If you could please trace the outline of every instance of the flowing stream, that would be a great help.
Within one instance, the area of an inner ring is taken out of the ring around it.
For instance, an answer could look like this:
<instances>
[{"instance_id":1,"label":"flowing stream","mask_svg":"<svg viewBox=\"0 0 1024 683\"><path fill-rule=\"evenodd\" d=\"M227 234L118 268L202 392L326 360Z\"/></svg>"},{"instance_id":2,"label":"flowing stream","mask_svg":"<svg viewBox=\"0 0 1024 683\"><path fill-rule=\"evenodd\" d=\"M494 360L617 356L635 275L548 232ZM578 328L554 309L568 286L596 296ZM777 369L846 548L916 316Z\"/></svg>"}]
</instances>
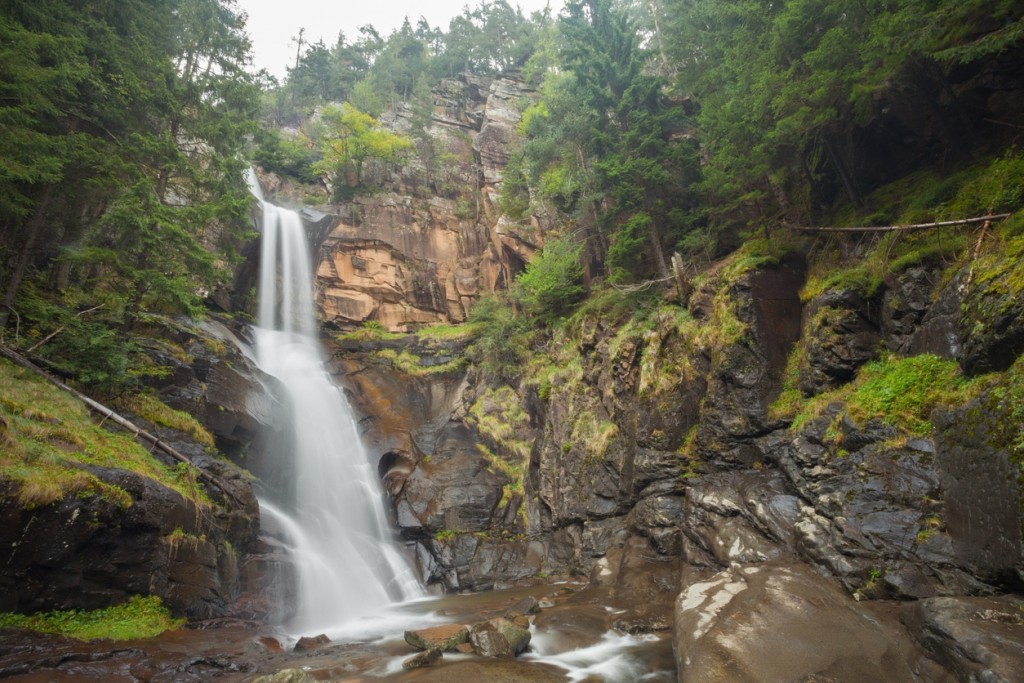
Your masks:
<instances>
[{"instance_id":1,"label":"flowing stream","mask_svg":"<svg viewBox=\"0 0 1024 683\"><path fill-rule=\"evenodd\" d=\"M382 488L362 444L348 402L324 368L325 359L317 335L313 303L313 281L308 244L298 213L264 202L255 179L250 174L250 185L263 207L258 323L256 331L256 355L261 369L281 381L287 391L294 419L290 458L294 489L274 501L260 500L263 514L273 516L290 537L298 576L298 603L294 619L286 626L296 634L337 630L357 619L381 613L390 604L420 596L423 591L411 567L399 551L386 521Z\"/></svg>"}]
</instances>

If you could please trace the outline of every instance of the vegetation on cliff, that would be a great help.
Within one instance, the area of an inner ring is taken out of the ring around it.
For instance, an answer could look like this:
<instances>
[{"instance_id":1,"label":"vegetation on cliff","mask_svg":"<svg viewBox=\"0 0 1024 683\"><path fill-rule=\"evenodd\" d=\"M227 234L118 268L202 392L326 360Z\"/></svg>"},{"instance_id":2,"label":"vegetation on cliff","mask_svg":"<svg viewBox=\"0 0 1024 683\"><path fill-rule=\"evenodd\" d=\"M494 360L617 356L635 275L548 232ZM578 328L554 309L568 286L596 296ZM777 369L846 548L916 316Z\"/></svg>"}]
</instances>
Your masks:
<instances>
[{"instance_id":1,"label":"vegetation on cliff","mask_svg":"<svg viewBox=\"0 0 1024 683\"><path fill-rule=\"evenodd\" d=\"M131 640L154 637L169 630L183 627L186 620L173 618L160 599L154 596L145 597L135 596L124 604L93 611L59 611L26 615L8 613L0 614L0 627L29 629L46 633L53 633L80 640Z\"/></svg>"},{"instance_id":2,"label":"vegetation on cliff","mask_svg":"<svg viewBox=\"0 0 1024 683\"><path fill-rule=\"evenodd\" d=\"M81 402L6 360L0 360L0 469L0 478L14 483L20 502L28 508L50 504L69 495L83 497L100 496L125 509L133 503L128 492L99 478L93 467L129 470L154 480L200 505L210 505L210 500L196 480L195 472L186 466L172 467L163 464L127 434L113 433L94 422L87 409ZM195 430L197 424L148 396L144 414Z\"/></svg>"}]
</instances>

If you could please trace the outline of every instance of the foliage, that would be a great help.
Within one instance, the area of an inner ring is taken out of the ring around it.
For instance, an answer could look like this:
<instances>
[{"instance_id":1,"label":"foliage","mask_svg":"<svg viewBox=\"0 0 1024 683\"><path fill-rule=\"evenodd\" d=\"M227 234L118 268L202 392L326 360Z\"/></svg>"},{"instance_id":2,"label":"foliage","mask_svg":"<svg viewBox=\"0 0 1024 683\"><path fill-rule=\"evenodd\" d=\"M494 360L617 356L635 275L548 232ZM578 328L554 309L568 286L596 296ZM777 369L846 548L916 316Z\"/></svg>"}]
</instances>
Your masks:
<instances>
[{"instance_id":1,"label":"foliage","mask_svg":"<svg viewBox=\"0 0 1024 683\"><path fill-rule=\"evenodd\" d=\"M412 149L412 142L406 138L381 127L374 118L346 102L340 108L329 104L322 110L316 139L322 158L311 166L314 171L328 176L335 189L362 185L364 181L363 165L372 160L389 164L397 163L405 153Z\"/></svg>"},{"instance_id":2,"label":"foliage","mask_svg":"<svg viewBox=\"0 0 1024 683\"><path fill-rule=\"evenodd\" d=\"M3 290L0 327L5 328L25 283L32 283L53 307L63 306L64 291L73 290L79 307L53 316L69 331L60 342L81 345L55 360L74 372L82 371L82 381L111 389L132 371L116 348L146 310L200 315L204 293L227 281L239 238L247 231L251 200L243 182L240 151L247 135L253 131L259 86L247 71L248 47L242 18L230 0L127 0L117 3L73 3L15 0L0 8L2 44L0 99L0 197L0 260L13 266L1 273ZM103 315L75 322L78 312L103 304Z\"/></svg>"},{"instance_id":3,"label":"foliage","mask_svg":"<svg viewBox=\"0 0 1024 683\"><path fill-rule=\"evenodd\" d=\"M889 358L869 363L862 368L854 381L833 391L820 395L809 401L794 420L793 427L797 428L832 402L843 401L849 415L856 420L862 421L877 418L910 434L929 435L932 429L930 415L936 407L947 407L965 403L978 394L985 383L979 380L968 380L962 376L955 361L949 361L929 354L904 358Z\"/></svg>"},{"instance_id":4,"label":"foliage","mask_svg":"<svg viewBox=\"0 0 1024 683\"><path fill-rule=\"evenodd\" d=\"M547 242L540 254L527 264L525 271L518 275L513 290L513 297L522 307L523 311L537 322L548 323L566 316L584 295L582 280L583 270L580 261L582 246L574 242L571 237L560 237Z\"/></svg>"},{"instance_id":5,"label":"foliage","mask_svg":"<svg viewBox=\"0 0 1024 683\"><path fill-rule=\"evenodd\" d=\"M498 295L481 298L470 311L469 321L474 327L476 336L468 351L468 357L486 372L501 380L506 380L518 375L521 369L521 365L526 358L528 328L525 320L521 317L517 317L509 302Z\"/></svg>"},{"instance_id":6,"label":"foliage","mask_svg":"<svg viewBox=\"0 0 1024 683\"><path fill-rule=\"evenodd\" d=\"M211 451L215 448L214 436L191 415L185 412L171 408L151 393L139 393L120 400L119 405L137 414L141 417L155 424L173 429L188 435Z\"/></svg>"},{"instance_id":7,"label":"foliage","mask_svg":"<svg viewBox=\"0 0 1024 683\"><path fill-rule=\"evenodd\" d=\"M120 641L155 637L166 631L182 628L186 620L173 618L157 596L133 596L126 603L93 611L58 611L28 615L9 613L0 614L0 627L28 629L46 633L52 633L79 640L89 641L102 639Z\"/></svg>"},{"instance_id":8,"label":"foliage","mask_svg":"<svg viewBox=\"0 0 1024 683\"><path fill-rule=\"evenodd\" d=\"M871 209L865 191L929 160L929 148L938 143L945 149L963 151L977 142L973 128L965 139L957 126L931 125L928 118L970 125L966 92L977 85L973 69L960 68L982 58L994 61L1020 43L1023 27L1020 8L1001 1L917 0L899 3L867 2L851 8L848 3L791 0L766 7L758 4L713 1L670 3L666 30L677 39L667 43L673 62L678 65L676 89L700 102L699 123L706 145L703 190L707 215L712 222L743 217L760 222L780 215L805 224L827 214L832 205L842 200L864 215Z\"/></svg>"}]
</instances>

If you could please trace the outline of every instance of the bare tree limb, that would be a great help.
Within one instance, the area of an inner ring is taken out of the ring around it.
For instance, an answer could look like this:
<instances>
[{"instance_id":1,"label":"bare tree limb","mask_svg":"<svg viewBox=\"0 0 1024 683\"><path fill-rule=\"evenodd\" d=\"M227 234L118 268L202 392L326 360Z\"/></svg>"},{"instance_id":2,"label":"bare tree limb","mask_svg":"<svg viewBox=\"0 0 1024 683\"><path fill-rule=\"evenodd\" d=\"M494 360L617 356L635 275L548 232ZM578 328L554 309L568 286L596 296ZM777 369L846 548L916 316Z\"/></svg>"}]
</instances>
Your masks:
<instances>
[{"instance_id":1,"label":"bare tree limb","mask_svg":"<svg viewBox=\"0 0 1024 683\"><path fill-rule=\"evenodd\" d=\"M62 332L67 327L62 325L31 347L25 351L26 354L30 354ZM86 314L102 308L104 304L102 304L78 313L77 316L81 317Z\"/></svg>"},{"instance_id":2,"label":"bare tree limb","mask_svg":"<svg viewBox=\"0 0 1024 683\"><path fill-rule=\"evenodd\" d=\"M1011 213L1002 214L955 220L907 225L900 225L869 227L796 227L795 230L806 232L848 232L852 233L865 232L893 232L917 230L976 223L1003 219L1009 217Z\"/></svg>"}]
</instances>

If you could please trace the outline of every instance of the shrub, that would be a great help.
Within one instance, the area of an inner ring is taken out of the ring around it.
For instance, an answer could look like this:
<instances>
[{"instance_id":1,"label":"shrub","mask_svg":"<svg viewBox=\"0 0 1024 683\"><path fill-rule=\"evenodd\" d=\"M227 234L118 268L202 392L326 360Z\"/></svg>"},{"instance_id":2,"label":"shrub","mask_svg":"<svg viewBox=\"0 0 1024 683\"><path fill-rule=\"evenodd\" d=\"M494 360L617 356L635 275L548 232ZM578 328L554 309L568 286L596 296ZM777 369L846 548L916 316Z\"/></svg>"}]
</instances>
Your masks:
<instances>
[{"instance_id":1,"label":"shrub","mask_svg":"<svg viewBox=\"0 0 1024 683\"><path fill-rule=\"evenodd\" d=\"M542 322L550 323L568 314L583 297L584 289L581 283L583 272L580 257L582 246L569 237L562 237L550 241L536 258L528 264L525 271L518 276L514 287L513 296L522 305L525 312Z\"/></svg>"}]
</instances>

